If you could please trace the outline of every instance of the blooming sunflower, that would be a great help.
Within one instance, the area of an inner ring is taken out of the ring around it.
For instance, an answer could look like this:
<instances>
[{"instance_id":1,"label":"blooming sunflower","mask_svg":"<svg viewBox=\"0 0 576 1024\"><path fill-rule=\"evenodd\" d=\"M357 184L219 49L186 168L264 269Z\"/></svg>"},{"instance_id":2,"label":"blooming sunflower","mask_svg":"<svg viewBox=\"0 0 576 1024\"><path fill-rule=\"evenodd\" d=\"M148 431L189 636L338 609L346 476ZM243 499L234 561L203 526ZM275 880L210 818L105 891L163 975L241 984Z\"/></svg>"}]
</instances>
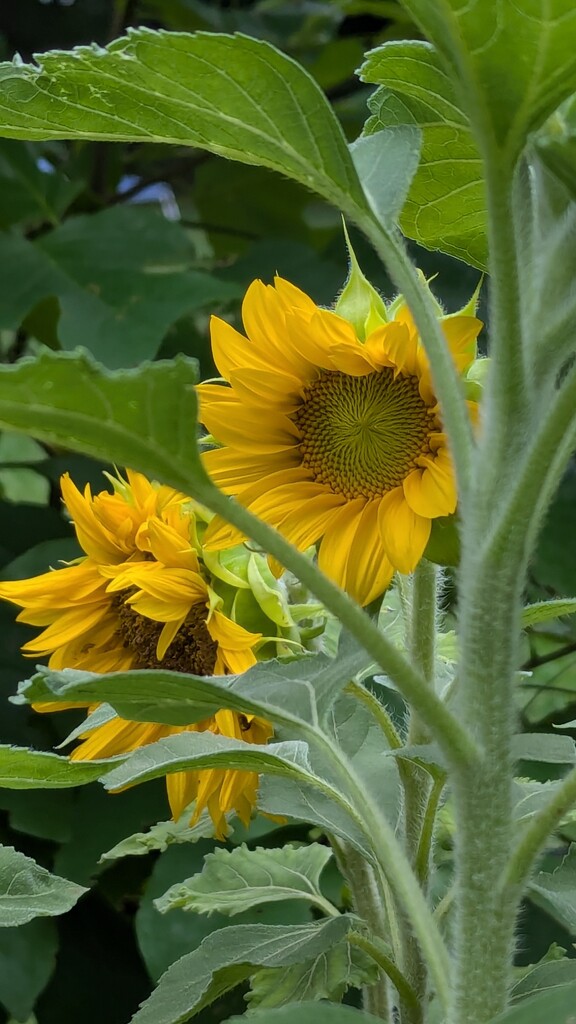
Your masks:
<instances>
[{"instance_id":1,"label":"blooming sunflower","mask_svg":"<svg viewBox=\"0 0 576 1024\"><path fill-rule=\"evenodd\" d=\"M364 606L382 593L389 583L394 570L409 574L422 557L430 536L432 519L453 514L457 501L454 473L428 360L406 303L396 302L394 319L377 325L362 342L351 323L333 311L318 308L307 295L278 276L272 287L255 280L246 293L241 313L247 338L221 319L213 318L211 328L213 358L224 381L199 385L200 419L220 447L204 453L205 465L216 485L279 530L302 551L321 540L318 556L319 567ZM475 358L475 341L482 324L475 316L456 315L442 318L443 331L459 372L464 373ZM241 533L218 518L209 525L203 541L208 550L219 550L240 541Z\"/></svg>"},{"instance_id":2,"label":"blooming sunflower","mask_svg":"<svg viewBox=\"0 0 576 1024\"><path fill-rule=\"evenodd\" d=\"M89 486L82 495L66 474L61 482L63 496L85 555L65 567L29 579L0 583L0 596L22 607L18 620L43 629L38 636L24 644L23 653L29 657L49 656L49 666L55 669L72 668L102 673L141 668L163 668L202 675L241 673L256 662L256 651L263 634L243 628L223 606L233 606L234 587L217 579L204 565L198 531L206 525L197 518L199 507L191 499L170 488L153 484L140 474L128 471L126 479L111 480L115 489L92 496ZM95 727L87 719L83 742L72 752L72 759L93 759L123 754L184 729L212 732L254 743L267 742L273 729L266 721L223 709L205 721L181 727L127 721L116 716ZM254 773L217 769L168 775L166 781L171 811L176 818L195 797L195 819L207 806L220 837L225 833L226 814L233 809L247 822L255 802L258 780ZM37 711L53 711L79 705L45 703L34 705ZM223 577L237 579L224 570ZM274 624L265 619L273 632Z\"/></svg>"}]
</instances>

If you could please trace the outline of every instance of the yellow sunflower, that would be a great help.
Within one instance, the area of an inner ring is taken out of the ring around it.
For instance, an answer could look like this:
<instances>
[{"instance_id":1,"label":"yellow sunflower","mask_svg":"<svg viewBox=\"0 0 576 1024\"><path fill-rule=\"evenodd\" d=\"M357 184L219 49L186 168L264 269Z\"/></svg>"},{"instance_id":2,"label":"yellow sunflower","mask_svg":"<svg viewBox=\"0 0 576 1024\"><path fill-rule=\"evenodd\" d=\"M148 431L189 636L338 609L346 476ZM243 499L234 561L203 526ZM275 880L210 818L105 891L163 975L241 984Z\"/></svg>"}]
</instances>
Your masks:
<instances>
[{"instance_id":1,"label":"yellow sunflower","mask_svg":"<svg viewBox=\"0 0 576 1024\"><path fill-rule=\"evenodd\" d=\"M72 668L102 673L139 668L160 668L203 675L241 673L254 664L262 633L248 630L223 611L224 601L212 586L217 583L202 561L195 502L170 488L157 485L128 470L127 480L112 480L114 492L105 491L93 497L88 486L82 495L67 476L62 477L62 492L80 544L86 554L73 563L31 579L0 583L0 596L22 607L18 620L43 629L38 636L23 645L23 654L36 658L49 655L49 666L55 669ZM93 729L88 718L82 744L72 753L72 759L90 759L120 755L184 729L212 732L254 743L267 742L273 731L268 722L222 709L209 719L183 728L128 721L115 717ZM247 822L255 802L258 780L253 772L219 770L169 774L166 781L170 806L175 818L196 797L195 818L208 806L219 836L225 832L225 815L233 809ZM37 711L54 711L77 705L46 703L34 705ZM220 584L220 590L236 592L227 584Z\"/></svg>"},{"instance_id":2,"label":"yellow sunflower","mask_svg":"<svg viewBox=\"0 0 576 1024\"><path fill-rule=\"evenodd\" d=\"M199 385L200 419L220 447L205 453L205 466L216 484L282 533L301 550L319 542L319 567L364 605L380 595L388 585L394 570L411 573L426 549L433 519L454 513L457 501L454 473L426 355L407 305L397 302L393 320L375 327L362 343L351 323L333 311L318 308L306 294L278 276L272 287L255 280L246 293L241 313L247 338L216 317L211 324L212 351L222 382ZM442 327L459 372L464 373L475 358L475 341L482 324L475 316L456 315L442 318ZM218 550L239 542L242 534L219 519L213 520L202 540L208 550Z\"/></svg>"}]
</instances>

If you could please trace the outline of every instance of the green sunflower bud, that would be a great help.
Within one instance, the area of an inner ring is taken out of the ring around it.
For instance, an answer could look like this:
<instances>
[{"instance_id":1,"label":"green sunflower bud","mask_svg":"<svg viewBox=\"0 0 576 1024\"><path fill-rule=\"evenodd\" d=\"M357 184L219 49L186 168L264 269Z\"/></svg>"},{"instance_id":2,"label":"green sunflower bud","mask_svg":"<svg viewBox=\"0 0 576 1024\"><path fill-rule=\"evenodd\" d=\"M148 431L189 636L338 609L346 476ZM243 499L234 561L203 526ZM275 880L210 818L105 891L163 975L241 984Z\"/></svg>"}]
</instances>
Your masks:
<instances>
[{"instance_id":1,"label":"green sunflower bud","mask_svg":"<svg viewBox=\"0 0 576 1024\"><path fill-rule=\"evenodd\" d=\"M359 265L344 223L344 231L350 263L350 269L348 278L335 306L335 311L341 316L352 324L360 341L364 342L369 334L378 327L388 322L388 318L384 302L376 290L365 277Z\"/></svg>"}]
</instances>

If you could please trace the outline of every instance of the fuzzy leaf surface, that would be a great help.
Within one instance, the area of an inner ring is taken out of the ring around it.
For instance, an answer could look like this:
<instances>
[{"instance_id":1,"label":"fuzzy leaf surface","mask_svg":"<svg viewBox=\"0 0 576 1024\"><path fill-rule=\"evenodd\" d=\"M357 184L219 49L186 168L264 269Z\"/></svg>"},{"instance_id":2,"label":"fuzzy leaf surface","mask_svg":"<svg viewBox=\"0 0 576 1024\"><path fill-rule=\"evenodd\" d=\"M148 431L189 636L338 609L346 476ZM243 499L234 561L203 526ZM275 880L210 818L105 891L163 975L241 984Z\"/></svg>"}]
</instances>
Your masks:
<instances>
[{"instance_id":1,"label":"fuzzy leaf surface","mask_svg":"<svg viewBox=\"0 0 576 1024\"><path fill-rule=\"evenodd\" d=\"M251 1010L257 1007L276 1007L311 999L340 1001L348 988L374 983L378 975L377 965L361 950L351 945L344 939L330 949L304 963L285 968L262 968L251 977L251 989L247 997Z\"/></svg>"},{"instance_id":2,"label":"fuzzy leaf surface","mask_svg":"<svg viewBox=\"0 0 576 1024\"><path fill-rule=\"evenodd\" d=\"M66 447L90 456L138 469L153 479L159 478L186 492L199 461L193 436L197 405L194 388L197 378L196 363L182 356L170 362L161 361L133 370L108 371L97 365L88 355L46 352L36 359L24 359L16 365L0 367L0 427L23 431L49 444Z\"/></svg>"},{"instance_id":3,"label":"fuzzy leaf surface","mask_svg":"<svg viewBox=\"0 0 576 1024\"><path fill-rule=\"evenodd\" d=\"M250 850L244 844L232 850L218 848L206 856L203 871L171 887L155 904L162 913L176 907L201 913L219 912L231 916L264 903L297 898L317 903L322 901L319 883L321 873L332 855L329 847L314 843L298 847L287 845L278 849L257 848Z\"/></svg>"},{"instance_id":4,"label":"fuzzy leaf surface","mask_svg":"<svg viewBox=\"0 0 576 1024\"><path fill-rule=\"evenodd\" d=\"M479 122L483 117L490 121L493 138L499 147L507 150L512 161L519 154L528 133L538 127L576 88L576 52L573 41L576 25L576 10L571 0L530 0L520 3L503 3L498 0L472 0L466 4L458 0L444 0L440 3L431 3L427 0L404 0L404 5L442 56L444 65L460 92Z\"/></svg>"},{"instance_id":5,"label":"fuzzy leaf surface","mask_svg":"<svg viewBox=\"0 0 576 1024\"><path fill-rule=\"evenodd\" d=\"M62 914L71 909L87 889L73 882L52 874L33 860L11 847L4 846L0 848L0 927L13 927L23 924L35 918Z\"/></svg>"},{"instance_id":6,"label":"fuzzy leaf surface","mask_svg":"<svg viewBox=\"0 0 576 1024\"><path fill-rule=\"evenodd\" d=\"M142 29L133 30L107 47L79 47L69 52L55 51L36 57L39 66L7 63L0 65L0 135L23 139L83 139L167 143L197 147L240 162L267 166L299 181L339 206L352 200L364 206L364 199L340 125L318 85L301 66L265 42L244 36L198 33L191 35Z\"/></svg>"},{"instance_id":7,"label":"fuzzy leaf surface","mask_svg":"<svg viewBox=\"0 0 576 1024\"><path fill-rule=\"evenodd\" d=\"M117 760L105 762L71 762L66 758L50 753L9 746L0 746L0 788L15 789L55 789L68 788L89 783L95 781L117 764Z\"/></svg>"},{"instance_id":8,"label":"fuzzy leaf surface","mask_svg":"<svg viewBox=\"0 0 576 1024\"><path fill-rule=\"evenodd\" d=\"M221 929L207 937L197 950L183 957L169 968L160 980L158 987L133 1018L133 1024L181 1024L219 996L250 976L256 967L287 967L319 957L343 939L352 924L352 918L341 916L324 922L298 926L253 925L235 926Z\"/></svg>"},{"instance_id":9,"label":"fuzzy leaf surface","mask_svg":"<svg viewBox=\"0 0 576 1024\"><path fill-rule=\"evenodd\" d=\"M534 876L529 885L529 895L533 901L542 907L565 927L572 935L576 935L576 845L572 844L561 865L553 873L539 872Z\"/></svg>"},{"instance_id":10,"label":"fuzzy leaf surface","mask_svg":"<svg viewBox=\"0 0 576 1024\"><path fill-rule=\"evenodd\" d=\"M104 781L105 789L113 790L163 776L173 771L201 770L207 768L226 768L252 772L269 772L314 782L314 777L310 771L307 753L307 745L299 741L261 745L239 741L207 732L201 733L184 732L166 738L135 751L124 762L109 773Z\"/></svg>"},{"instance_id":11,"label":"fuzzy leaf surface","mask_svg":"<svg viewBox=\"0 0 576 1024\"><path fill-rule=\"evenodd\" d=\"M368 138L387 130L405 131L419 129L422 139L420 162L411 183L400 220L401 227L408 236L430 249L439 249L482 269L486 269L487 253L485 204L481 160L467 117L461 108L452 82L434 48L422 41L388 42L369 54L360 71L363 81L380 86L368 102L372 113L365 126Z\"/></svg>"}]
</instances>

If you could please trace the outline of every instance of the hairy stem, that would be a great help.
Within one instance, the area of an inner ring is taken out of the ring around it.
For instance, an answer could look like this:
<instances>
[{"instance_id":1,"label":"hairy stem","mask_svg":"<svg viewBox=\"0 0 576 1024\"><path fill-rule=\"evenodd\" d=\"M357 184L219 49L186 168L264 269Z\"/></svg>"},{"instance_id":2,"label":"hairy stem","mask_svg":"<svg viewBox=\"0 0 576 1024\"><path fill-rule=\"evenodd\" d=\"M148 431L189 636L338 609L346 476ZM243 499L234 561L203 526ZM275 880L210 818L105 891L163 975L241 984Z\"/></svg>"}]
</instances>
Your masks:
<instances>
[{"instance_id":1,"label":"hairy stem","mask_svg":"<svg viewBox=\"0 0 576 1024\"><path fill-rule=\"evenodd\" d=\"M545 845L547 840L559 825L563 818L576 802L576 767L564 779L547 805L537 812L521 835L513 849L500 884L500 890L505 899L512 897L516 903L520 902L525 887L538 857Z\"/></svg>"},{"instance_id":2,"label":"hairy stem","mask_svg":"<svg viewBox=\"0 0 576 1024\"><path fill-rule=\"evenodd\" d=\"M414 572L411 591L408 644L411 663L422 675L428 687L433 688L434 680L437 614L437 587L438 571L435 565L423 560ZM423 830L427 811L430 807L429 798L431 781L429 772L413 762L405 760L398 763L404 792L404 836L408 858L425 895L427 891L430 862L431 842L422 844ZM416 1006L400 1002L400 1017L402 1024L421 1024L426 1000L428 981L427 967L409 922L404 917L402 933L402 969L418 997ZM427 742L429 738L428 730L416 712L411 711L407 745L412 746Z\"/></svg>"}]
</instances>

